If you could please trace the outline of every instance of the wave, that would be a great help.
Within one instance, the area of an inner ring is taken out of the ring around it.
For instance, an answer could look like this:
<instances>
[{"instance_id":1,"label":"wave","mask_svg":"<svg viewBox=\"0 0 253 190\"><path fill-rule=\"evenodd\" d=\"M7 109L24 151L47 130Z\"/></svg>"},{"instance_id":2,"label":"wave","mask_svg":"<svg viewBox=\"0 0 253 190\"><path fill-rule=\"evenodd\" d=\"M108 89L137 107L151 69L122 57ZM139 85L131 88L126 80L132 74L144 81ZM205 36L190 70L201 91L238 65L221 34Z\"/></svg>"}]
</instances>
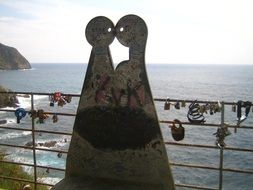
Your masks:
<instances>
[{"instance_id":1,"label":"wave","mask_svg":"<svg viewBox=\"0 0 253 190\"><path fill-rule=\"evenodd\" d=\"M6 159L12 161L14 161L18 163L22 163L33 164L33 160L31 154L32 153L28 150L19 150L13 154L10 154L6 156ZM63 175L57 176L56 177L52 176L46 176L49 175L54 175L54 172L47 172L46 169L37 169L38 173L38 180L41 182L48 183L53 185L59 182L63 177ZM53 155L47 154L48 155L43 154L44 158L45 158L44 162L40 163L40 158L37 158L37 164L42 165L54 165L58 163L56 162L54 162L50 164L47 159L49 157ZM33 175L34 170L33 167L27 166L22 166L23 171L30 175ZM50 160L54 160L52 158L52 156ZM57 161L61 161L62 163L62 159ZM59 177L62 176L62 178Z\"/></svg>"},{"instance_id":2,"label":"wave","mask_svg":"<svg viewBox=\"0 0 253 190\"><path fill-rule=\"evenodd\" d=\"M30 98L22 97L18 96L17 99L18 97L18 102L20 103L16 104L20 107L25 108L30 108L31 106L31 102Z\"/></svg>"},{"instance_id":3,"label":"wave","mask_svg":"<svg viewBox=\"0 0 253 190\"><path fill-rule=\"evenodd\" d=\"M17 96L19 104L18 102L18 105L17 103L18 107L26 108L30 108L31 106L31 98L30 94L29 97L26 97L18 95L19 96ZM48 99L48 96L44 95L34 95L34 101L44 100ZM34 105L36 105L35 103ZM14 107L13 109L15 109Z\"/></svg>"},{"instance_id":4,"label":"wave","mask_svg":"<svg viewBox=\"0 0 253 190\"><path fill-rule=\"evenodd\" d=\"M9 125L7 124L11 124L16 123L16 117L15 119L13 118L6 118L7 122L6 124Z\"/></svg>"},{"instance_id":5,"label":"wave","mask_svg":"<svg viewBox=\"0 0 253 190\"><path fill-rule=\"evenodd\" d=\"M1 140L5 140L10 139L21 137L31 135L31 132L29 131L26 131L22 132L11 132L6 134L2 134L0 137Z\"/></svg>"},{"instance_id":6,"label":"wave","mask_svg":"<svg viewBox=\"0 0 253 190\"><path fill-rule=\"evenodd\" d=\"M34 100L37 100L48 99L48 96L46 95L34 95Z\"/></svg>"},{"instance_id":7,"label":"wave","mask_svg":"<svg viewBox=\"0 0 253 190\"><path fill-rule=\"evenodd\" d=\"M42 147L40 148L51 149L55 149L55 148L59 149L65 147L66 147L67 143L68 145L70 141L70 138L64 137L60 139L48 139L44 140L36 141L37 146Z\"/></svg>"},{"instance_id":8,"label":"wave","mask_svg":"<svg viewBox=\"0 0 253 190\"><path fill-rule=\"evenodd\" d=\"M19 72L26 71L32 71L37 69L32 67L31 68L23 69L14 70Z\"/></svg>"},{"instance_id":9,"label":"wave","mask_svg":"<svg viewBox=\"0 0 253 190\"><path fill-rule=\"evenodd\" d=\"M11 110L15 110L17 108L11 107L4 107L0 109ZM6 111L1 111L0 113L6 113Z\"/></svg>"},{"instance_id":10,"label":"wave","mask_svg":"<svg viewBox=\"0 0 253 190\"><path fill-rule=\"evenodd\" d=\"M52 177L40 177L39 180L40 182L54 185L55 184L59 182L61 179L62 181L62 178Z\"/></svg>"}]
</instances>

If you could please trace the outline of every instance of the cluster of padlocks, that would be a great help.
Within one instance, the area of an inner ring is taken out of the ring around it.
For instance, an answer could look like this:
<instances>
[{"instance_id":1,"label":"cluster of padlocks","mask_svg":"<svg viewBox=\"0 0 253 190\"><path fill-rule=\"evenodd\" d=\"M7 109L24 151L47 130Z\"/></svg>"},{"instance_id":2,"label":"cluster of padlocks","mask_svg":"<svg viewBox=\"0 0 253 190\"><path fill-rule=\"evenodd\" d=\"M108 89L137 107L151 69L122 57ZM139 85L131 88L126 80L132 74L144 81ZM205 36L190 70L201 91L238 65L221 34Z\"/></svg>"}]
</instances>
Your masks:
<instances>
[{"instance_id":1,"label":"cluster of padlocks","mask_svg":"<svg viewBox=\"0 0 253 190\"><path fill-rule=\"evenodd\" d=\"M68 95L64 95L60 92L55 92L54 94L49 96L50 106L54 107L53 106L57 103L59 107L60 106L62 107L66 104L71 102L72 98L72 97Z\"/></svg>"},{"instance_id":2,"label":"cluster of padlocks","mask_svg":"<svg viewBox=\"0 0 253 190\"><path fill-rule=\"evenodd\" d=\"M196 100L189 104L188 108L187 117L188 121L193 124L202 124L206 122L206 119L204 114L208 114L213 115L217 113L221 112L221 104L219 101L210 103L201 104ZM22 108L16 108L15 115L17 119L17 123L20 123L20 120L25 117L29 113L30 117L36 120L36 123L43 124L45 120L49 118L49 114L48 114L42 109L27 111ZM239 100L239 101L232 104L231 112L237 112L237 125L239 126L242 122L246 120L253 104L249 101L243 101ZM185 134L185 130L180 120L175 119L170 126L172 136L175 141L180 141L184 139ZM56 92L49 96L49 105L52 106L56 104L61 107L66 104L71 102L72 97L68 95L64 95L60 92ZM228 129L227 124L224 124L220 127L218 127L217 132L212 135L216 135L216 145L219 147L225 147L226 145L224 141L226 136L230 135L232 133ZM178 110L186 107L186 101L183 100L181 101L172 102L167 98L164 105L164 110L169 110L173 107ZM58 122L58 116L55 112L52 117L53 123ZM237 128L235 126L235 133L237 132ZM253 113L253 107L252 110Z\"/></svg>"},{"instance_id":3,"label":"cluster of padlocks","mask_svg":"<svg viewBox=\"0 0 253 190\"><path fill-rule=\"evenodd\" d=\"M204 124L206 121L204 114L208 114L213 115L218 112L218 113L221 112L222 108L221 104L219 101L210 103L200 104L199 104L196 99L195 101L191 102L188 108L187 117L188 121L192 124ZM249 101L243 101L239 100L238 102L234 102L232 105L232 110L233 112L237 112L237 126L240 126L241 123L246 120L253 104ZM185 131L184 127L182 125L181 121L177 119L175 119L169 127L170 127L172 136L175 141L179 141L184 139ZM220 148L225 147L226 145L224 141L226 136L230 135L231 133L228 129L228 125L224 123L220 126L214 134L212 134L216 136L216 140L215 144ZM167 98L164 105L164 110L170 110L173 105L175 109L185 108L186 107L186 103L183 99L183 101L169 102L171 101ZM235 134L237 131L237 127L235 127ZM245 109L245 112L243 113L243 109ZM253 109L252 107L252 111L253 113Z\"/></svg>"},{"instance_id":4,"label":"cluster of padlocks","mask_svg":"<svg viewBox=\"0 0 253 190\"><path fill-rule=\"evenodd\" d=\"M20 123L21 119L25 117L27 114L28 113L32 119L36 120L36 123L41 124L43 124L47 118L48 119L50 117L49 114L48 114L42 109L27 111L23 108L18 107L14 112L17 119L17 123ZM53 107L56 104L61 107L62 107L66 104L71 102L72 98L71 96L67 95L62 95L64 94L60 92L56 92L49 96L49 101L50 101L49 105ZM52 119L53 123L59 122L58 121L58 116L55 112L52 117Z\"/></svg>"}]
</instances>

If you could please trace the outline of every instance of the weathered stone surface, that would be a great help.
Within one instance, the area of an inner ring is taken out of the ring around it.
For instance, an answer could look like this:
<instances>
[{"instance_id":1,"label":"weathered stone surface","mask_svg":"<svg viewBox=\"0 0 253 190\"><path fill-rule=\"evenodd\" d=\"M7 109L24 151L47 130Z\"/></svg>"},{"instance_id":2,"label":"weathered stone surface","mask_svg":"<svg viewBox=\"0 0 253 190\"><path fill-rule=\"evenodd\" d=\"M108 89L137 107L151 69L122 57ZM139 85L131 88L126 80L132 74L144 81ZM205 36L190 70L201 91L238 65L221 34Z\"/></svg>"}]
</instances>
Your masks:
<instances>
[{"instance_id":1,"label":"weathered stone surface","mask_svg":"<svg viewBox=\"0 0 253 190\"><path fill-rule=\"evenodd\" d=\"M110 181L98 179L94 179L87 177L86 179L75 177L71 178L65 179L58 183L55 187L51 188L51 190L164 190L164 187L160 184L139 183L135 183L127 181L124 181L124 179L117 181Z\"/></svg>"},{"instance_id":2,"label":"weathered stone surface","mask_svg":"<svg viewBox=\"0 0 253 190\"><path fill-rule=\"evenodd\" d=\"M171 190L175 190L174 180L171 171L152 95L145 67L145 50L148 32L145 22L139 17L135 15L128 15L121 18L115 27L110 19L102 16L96 17L89 22L86 28L86 37L92 48L81 95L73 130L73 133L67 158L65 179L54 187L53 190L73 190L77 189L90 190ZM114 41L115 37L123 45L129 48L129 60L123 60L114 68L109 46Z\"/></svg>"},{"instance_id":3,"label":"weathered stone surface","mask_svg":"<svg viewBox=\"0 0 253 190\"><path fill-rule=\"evenodd\" d=\"M30 63L26 60L26 58L19 53L18 50L12 47L8 46L5 45L0 43L0 70L9 70L26 69L30 69L31 67Z\"/></svg>"}]
</instances>

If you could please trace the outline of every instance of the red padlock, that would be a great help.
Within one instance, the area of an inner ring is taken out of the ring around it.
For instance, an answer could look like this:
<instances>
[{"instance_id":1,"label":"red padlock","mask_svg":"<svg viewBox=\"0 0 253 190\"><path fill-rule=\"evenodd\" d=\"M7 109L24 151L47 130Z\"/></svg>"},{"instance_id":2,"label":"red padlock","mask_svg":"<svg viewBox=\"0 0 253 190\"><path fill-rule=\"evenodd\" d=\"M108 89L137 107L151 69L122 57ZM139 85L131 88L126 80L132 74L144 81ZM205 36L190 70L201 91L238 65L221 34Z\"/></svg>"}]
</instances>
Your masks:
<instances>
[{"instance_id":1,"label":"red padlock","mask_svg":"<svg viewBox=\"0 0 253 190\"><path fill-rule=\"evenodd\" d=\"M61 96L61 92L55 92L54 95L54 101L57 102L60 100L62 95Z\"/></svg>"}]
</instances>

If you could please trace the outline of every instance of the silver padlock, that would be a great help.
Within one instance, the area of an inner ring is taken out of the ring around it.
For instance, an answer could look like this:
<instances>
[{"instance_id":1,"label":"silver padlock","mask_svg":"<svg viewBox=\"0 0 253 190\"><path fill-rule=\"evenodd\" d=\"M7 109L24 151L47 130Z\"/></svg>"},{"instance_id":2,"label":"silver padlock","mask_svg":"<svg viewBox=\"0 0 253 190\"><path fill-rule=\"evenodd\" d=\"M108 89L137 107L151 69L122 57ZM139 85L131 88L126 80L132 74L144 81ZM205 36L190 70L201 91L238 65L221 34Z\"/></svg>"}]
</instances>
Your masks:
<instances>
[{"instance_id":1,"label":"silver padlock","mask_svg":"<svg viewBox=\"0 0 253 190\"><path fill-rule=\"evenodd\" d=\"M172 103L170 103L168 98L167 98L164 105L164 110L170 110L170 104Z\"/></svg>"},{"instance_id":2,"label":"silver padlock","mask_svg":"<svg viewBox=\"0 0 253 190\"><path fill-rule=\"evenodd\" d=\"M186 103L184 99L181 103L181 107L186 107ZM253 109L252 110L253 112Z\"/></svg>"}]
</instances>

